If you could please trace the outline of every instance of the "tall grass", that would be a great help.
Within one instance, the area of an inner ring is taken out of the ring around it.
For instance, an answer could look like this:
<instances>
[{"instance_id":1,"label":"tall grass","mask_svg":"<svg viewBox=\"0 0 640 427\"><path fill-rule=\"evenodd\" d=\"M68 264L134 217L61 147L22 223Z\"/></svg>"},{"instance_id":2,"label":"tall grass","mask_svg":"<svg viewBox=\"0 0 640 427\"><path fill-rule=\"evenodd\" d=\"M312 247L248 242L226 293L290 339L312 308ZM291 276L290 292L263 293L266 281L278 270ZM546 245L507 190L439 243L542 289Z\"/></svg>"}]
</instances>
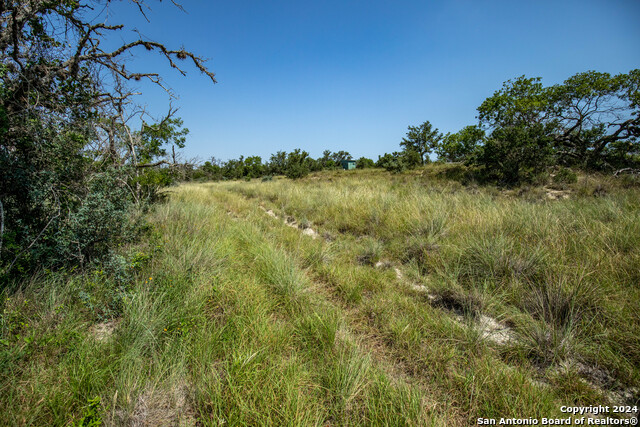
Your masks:
<instances>
[{"instance_id":1,"label":"tall grass","mask_svg":"<svg viewBox=\"0 0 640 427\"><path fill-rule=\"evenodd\" d=\"M379 171L327 172L302 179L182 185L171 190L168 201L149 214L155 237L123 251L113 263L67 274L45 272L19 285L18 290L1 296L0 311L0 425L79 425L96 416L106 425L466 425L481 417L553 417L564 404L607 404L615 401L613 392L640 386L640 318L636 302L640 296L640 215L638 190L604 182L607 192L588 190L596 184L583 178L566 186L570 199L550 201L543 192L470 187L437 179L430 168L395 177ZM493 318L514 337L504 344L488 339L480 319ZM282 222L289 215L321 235L315 240ZM275 211L279 219L266 215L259 206Z\"/></svg>"}]
</instances>

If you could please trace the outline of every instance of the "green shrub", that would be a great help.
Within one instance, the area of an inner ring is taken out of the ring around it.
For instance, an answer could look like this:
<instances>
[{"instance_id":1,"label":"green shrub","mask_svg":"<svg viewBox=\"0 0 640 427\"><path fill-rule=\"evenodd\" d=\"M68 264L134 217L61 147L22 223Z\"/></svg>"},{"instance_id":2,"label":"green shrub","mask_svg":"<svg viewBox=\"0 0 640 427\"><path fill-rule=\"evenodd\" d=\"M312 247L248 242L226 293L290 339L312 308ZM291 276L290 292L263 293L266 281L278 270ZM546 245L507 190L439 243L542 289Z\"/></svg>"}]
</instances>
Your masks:
<instances>
[{"instance_id":1,"label":"green shrub","mask_svg":"<svg viewBox=\"0 0 640 427\"><path fill-rule=\"evenodd\" d=\"M131 188L137 189L140 198L150 202L154 202L160 200L161 196L159 192L161 188L168 186L174 183L175 179L170 168L144 168L143 172L138 172L137 176L134 175L130 184Z\"/></svg>"},{"instance_id":2,"label":"green shrub","mask_svg":"<svg viewBox=\"0 0 640 427\"><path fill-rule=\"evenodd\" d=\"M420 164L420 154L414 151L404 151L402 152L395 152L391 154L385 153L384 157L380 155L376 166L381 167L391 172L398 173L402 172L408 169L412 169L416 167Z\"/></svg>"},{"instance_id":3,"label":"green shrub","mask_svg":"<svg viewBox=\"0 0 640 427\"><path fill-rule=\"evenodd\" d=\"M284 172L286 177L292 179L296 179L304 177L308 175L310 171L310 161L312 160L307 152L299 149L295 149L295 150L289 153L286 158L286 163Z\"/></svg>"},{"instance_id":4,"label":"green shrub","mask_svg":"<svg viewBox=\"0 0 640 427\"><path fill-rule=\"evenodd\" d=\"M375 162L371 159L363 157L360 157L356 162L356 168L358 169L362 169L371 168L375 167Z\"/></svg>"},{"instance_id":5,"label":"green shrub","mask_svg":"<svg viewBox=\"0 0 640 427\"><path fill-rule=\"evenodd\" d=\"M292 179L298 179L307 176L309 173L309 169L305 165L301 164L292 164L287 167L285 171L285 177Z\"/></svg>"},{"instance_id":6,"label":"green shrub","mask_svg":"<svg viewBox=\"0 0 640 427\"><path fill-rule=\"evenodd\" d=\"M486 178L502 184L510 185L531 182L552 163L552 138L548 135L548 131L541 125L537 126L513 126L496 129L478 151L478 155L472 159L476 165L483 167L483 173Z\"/></svg>"},{"instance_id":7,"label":"green shrub","mask_svg":"<svg viewBox=\"0 0 640 427\"><path fill-rule=\"evenodd\" d=\"M50 180L44 183L34 180L25 197L30 199L29 203L16 197L5 199L7 233L4 237L2 257L4 264L0 280L6 284L13 276L26 273L37 267L55 268L77 265L86 265L91 261L105 258L120 244L131 241L140 233L141 220L132 214L134 210L133 198L129 186L121 177L121 170L108 169L90 174L84 179L65 189L65 184L44 170L40 175L50 175ZM70 189L75 189L74 195Z\"/></svg>"},{"instance_id":8,"label":"green shrub","mask_svg":"<svg viewBox=\"0 0 640 427\"><path fill-rule=\"evenodd\" d=\"M466 185L476 181L476 177L473 168L460 164L450 164L444 165L438 169L435 175L438 178L450 180L458 182L464 185Z\"/></svg>"},{"instance_id":9,"label":"green shrub","mask_svg":"<svg viewBox=\"0 0 640 427\"><path fill-rule=\"evenodd\" d=\"M553 182L557 184L572 184L577 182L577 174L568 168L560 168L553 178Z\"/></svg>"},{"instance_id":10,"label":"green shrub","mask_svg":"<svg viewBox=\"0 0 640 427\"><path fill-rule=\"evenodd\" d=\"M131 222L132 198L127 188L118 180L116 170L95 175L89 186L88 193L55 236L55 253L49 253L50 263L54 263L62 258L67 261L77 261L81 264L91 259L104 257L120 243L132 240L137 234L137 224Z\"/></svg>"}]
</instances>

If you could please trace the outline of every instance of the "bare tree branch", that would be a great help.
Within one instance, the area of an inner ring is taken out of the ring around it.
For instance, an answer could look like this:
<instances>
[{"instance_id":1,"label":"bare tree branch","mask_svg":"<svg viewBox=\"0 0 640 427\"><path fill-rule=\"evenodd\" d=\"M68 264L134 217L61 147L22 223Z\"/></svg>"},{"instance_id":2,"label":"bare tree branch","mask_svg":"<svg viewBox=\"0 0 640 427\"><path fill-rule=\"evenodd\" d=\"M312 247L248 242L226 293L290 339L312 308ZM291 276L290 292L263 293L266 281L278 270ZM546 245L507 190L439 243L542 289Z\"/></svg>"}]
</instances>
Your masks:
<instances>
[{"instance_id":1,"label":"bare tree branch","mask_svg":"<svg viewBox=\"0 0 640 427\"><path fill-rule=\"evenodd\" d=\"M615 171L613 175L616 176L627 173L629 174L633 174L637 175L640 174L640 169L628 168L624 168L616 171Z\"/></svg>"},{"instance_id":2,"label":"bare tree branch","mask_svg":"<svg viewBox=\"0 0 640 427\"><path fill-rule=\"evenodd\" d=\"M166 164L173 166L175 166L166 160L161 160L159 161L154 163L140 164L135 165L136 168L145 168L156 167L161 165Z\"/></svg>"}]
</instances>

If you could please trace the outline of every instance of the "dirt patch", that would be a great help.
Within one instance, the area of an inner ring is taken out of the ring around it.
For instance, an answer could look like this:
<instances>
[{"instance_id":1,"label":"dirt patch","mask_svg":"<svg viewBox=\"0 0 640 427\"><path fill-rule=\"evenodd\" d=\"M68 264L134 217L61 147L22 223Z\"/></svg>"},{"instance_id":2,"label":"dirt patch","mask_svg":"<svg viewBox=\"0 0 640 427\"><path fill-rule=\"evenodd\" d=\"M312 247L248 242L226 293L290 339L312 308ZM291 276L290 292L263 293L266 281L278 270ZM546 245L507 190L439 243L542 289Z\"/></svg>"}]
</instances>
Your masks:
<instances>
[{"instance_id":1,"label":"dirt patch","mask_svg":"<svg viewBox=\"0 0 640 427\"><path fill-rule=\"evenodd\" d=\"M106 341L110 339L119 323L119 319L112 320L94 325L90 329L90 334L98 341Z\"/></svg>"},{"instance_id":2,"label":"dirt patch","mask_svg":"<svg viewBox=\"0 0 640 427\"><path fill-rule=\"evenodd\" d=\"M327 232L323 232L322 234L322 238L327 241L330 242L334 241L335 239L335 238L331 233Z\"/></svg>"},{"instance_id":3,"label":"dirt patch","mask_svg":"<svg viewBox=\"0 0 640 427\"><path fill-rule=\"evenodd\" d=\"M294 228L298 228L298 224L294 217L290 216L287 216L284 221L287 226Z\"/></svg>"},{"instance_id":4,"label":"dirt patch","mask_svg":"<svg viewBox=\"0 0 640 427\"><path fill-rule=\"evenodd\" d=\"M470 327L478 329L482 338L499 345L505 345L517 340L515 333L511 328L499 322L495 319L487 315L481 314ZM464 327L469 327L469 324L465 321L465 317L457 311L453 311L452 314L457 323Z\"/></svg>"},{"instance_id":5,"label":"dirt patch","mask_svg":"<svg viewBox=\"0 0 640 427\"><path fill-rule=\"evenodd\" d=\"M550 371L553 375L560 374L573 370L579 375L578 381L582 382L608 398L611 404L619 406L623 405L632 406L637 406L640 401L640 389L633 387L623 386L604 369L588 365L573 359L568 359L557 365L552 367ZM594 418L602 418L608 414L604 413L598 415L586 414L587 417ZM627 418L638 417L639 411L627 413ZM545 379L542 379L545 385L550 385Z\"/></svg>"},{"instance_id":6,"label":"dirt patch","mask_svg":"<svg viewBox=\"0 0 640 427\"><path fill-rule=\"evenodd\" d=\"M430 293L429 292L427 287L426 286L413 283L407 283L407 285L412 291L426 295L430 302L434 302L437 298L436 296Z\"/></svg>"},{"instance_id":7,"label":"dirt patch","mask_svg":"<svg viewBox=\"0 0 640 427\"><path fill-rule=\"evenodd\" d=\"M447 310L459 324L465 327L469 327L468 323L464 320L466 315L471 315L474 321L471 327L478 329L483 339L490 341L499 345L504 345L517 340L516 335L514 330L508 326L489 316L481 313L482 307L481 301L471 295L463 293L458 293L451 291L442 291L437 295L429 294L426 287L418 285L411 285L415 291L426 293L432 306Z\"/></svg>"},{"instance_id":8,"label":"dirt patch","mask_svg":"<svg viewBox=\"0 0 640 427\"><path fill-rule=\"evenodd\" d=\"M190 401L189 391L186 383L182 382L167 390L163 389L157 389L145 392L138 398L132 415L127 424L133 427L169 426L194 427L197 425L195 414Z\"/></svg>"},{"instance_id":9,"label":"dirt patch","mask_svg":"<svg viewBox=\"0 0 640 427\"><path fill-rule=\"evenodd\" d=\"M416 292L426 295L429 301L433 306L442 308L448 311L453 315L457 322L465 326L464 313L472 313L476 314L476 321L474 326L478 328L483 338L500 345L504 345L516 340L515 332L511 328L484 314L478 314L481 307L480 302L467 295L463 297L452 292L443 292L439 295L430 294L426 286L412 283L406 281L402 272L398 267L393 267L398 280L404 283L411 289ZM375 266L379 268L383 266L382 262L378 262Z\"/></svg>"},{"instance_id":10,"label":"dirt patch","mask_svg":"<svg viewBox=\"0 0 640 427\"><path fill-rule=\"evenodd\" d=\"M464 317L465 316L470 315L477 319L482 311L483 307L482 301L476 296L463 291L451 289L448 288L439 290L433 303L433 306L448 310L456 315Z\"/></svg>"}]
</instances>

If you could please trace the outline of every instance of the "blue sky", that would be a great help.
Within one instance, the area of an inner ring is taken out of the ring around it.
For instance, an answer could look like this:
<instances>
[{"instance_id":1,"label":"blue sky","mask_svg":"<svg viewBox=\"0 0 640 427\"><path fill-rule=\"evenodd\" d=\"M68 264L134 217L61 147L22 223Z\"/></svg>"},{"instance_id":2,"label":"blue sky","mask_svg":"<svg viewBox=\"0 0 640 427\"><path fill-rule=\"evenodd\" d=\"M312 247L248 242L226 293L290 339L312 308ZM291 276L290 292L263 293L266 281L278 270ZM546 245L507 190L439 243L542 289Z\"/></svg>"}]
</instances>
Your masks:
<instances>
[{"instance_id":1,"label":"blue sky","mask_svg":"<svg viewBox=\"0 0 640 427\"><path fill-rule=\"evenodd\" d=\"M232 159L244 155L260 155L266 161L271 153L300 147L318 158L324 149L349 151L355 157L366 156L377 160L377 155L397 150L408 125L417 125L427 120L444 132L454 132L475 121L477 106L509 79L522 75L542 77L545 84L559 83L575 73L591 70L619 73L640 67L640 2L635 0L577 1L516 0L404 1L238 1L228 2L184 0L185 14L167 2L149 2L149 24L127 3L111 3L109 23L121 22L148 38L176 48L182 46L208 59L219 83L215 85L186 63L187 78L170 69L162 60L141 50L131 61L131 69L138 71L158 70L180 98L173 102L190 131L185 157ZM168 95L141 83L144 95L139 100L158 116L167 110ZM117 36L131 41L136 35L124 30Z\"/></svg>"}]
</instances>

